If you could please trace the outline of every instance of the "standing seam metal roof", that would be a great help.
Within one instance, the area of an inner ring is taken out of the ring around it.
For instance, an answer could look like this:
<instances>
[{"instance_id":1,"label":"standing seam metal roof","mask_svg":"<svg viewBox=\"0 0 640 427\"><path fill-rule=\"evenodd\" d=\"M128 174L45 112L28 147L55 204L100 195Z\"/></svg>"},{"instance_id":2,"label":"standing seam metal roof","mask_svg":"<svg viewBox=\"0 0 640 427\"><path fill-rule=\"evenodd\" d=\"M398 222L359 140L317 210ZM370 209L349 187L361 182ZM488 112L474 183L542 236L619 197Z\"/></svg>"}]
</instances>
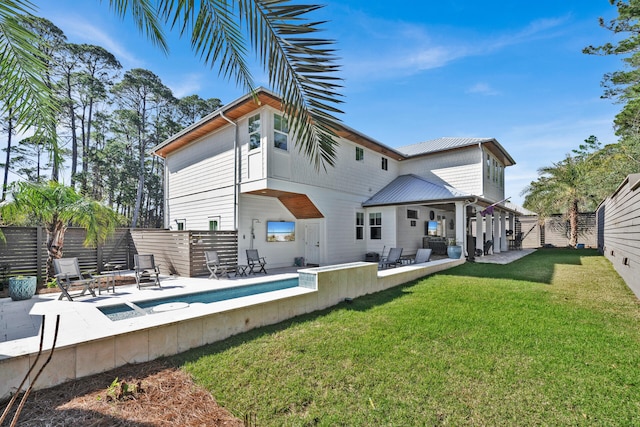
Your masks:
<instances>
[{"instance_id":1,"label":"standing seam metal roof","mask_svg":"<svg viewBox=\"0 0 640 427\"><path fill-rule=\"evenodd\" d=\"M436 139L422 142L397 148L396 150L408 156L412 156L448 150L463 147L476 145L479 143L483 143L495 141L495 138L472 138L450 137L443 137Z\"/></svg>"},{"instance_id":2,"label":"standing seam metal roof","mask_svg":"<svg viewBox=\"0 0 640 427\"><path fill-rule=\"evenodd\" d=\"M416 175L410 174L408 175L402 175L398 177L363 203L363 207L384 205L403 204L418 202L459 199L473 197L471 194L463 192L447 185L435 184Z\"/></svg>"}]
</instances>

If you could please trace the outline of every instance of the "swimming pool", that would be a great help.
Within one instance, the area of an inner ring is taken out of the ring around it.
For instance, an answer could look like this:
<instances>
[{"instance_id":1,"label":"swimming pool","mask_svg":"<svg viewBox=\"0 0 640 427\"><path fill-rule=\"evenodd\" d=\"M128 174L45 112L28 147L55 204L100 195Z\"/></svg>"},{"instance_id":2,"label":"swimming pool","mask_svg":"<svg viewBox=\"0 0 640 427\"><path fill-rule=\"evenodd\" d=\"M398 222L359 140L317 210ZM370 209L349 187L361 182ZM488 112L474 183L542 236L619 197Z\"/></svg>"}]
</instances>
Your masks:
<instances>
[{"instance_id":1,"label":"swimming pool","mask_svg":"<svg viewBox=\"0 0 640 427\"><path fill-rule=\"evenodd\" d=\"M97 307L101 312L111 320L115 321L133 318L163 312L187 308L190 304L199 303L205 304L285 289L297 287L299 285L298 278L288 279L254 284L207 291L161 298L123 303L109 306Z\"/></svg>"}]
</instances>

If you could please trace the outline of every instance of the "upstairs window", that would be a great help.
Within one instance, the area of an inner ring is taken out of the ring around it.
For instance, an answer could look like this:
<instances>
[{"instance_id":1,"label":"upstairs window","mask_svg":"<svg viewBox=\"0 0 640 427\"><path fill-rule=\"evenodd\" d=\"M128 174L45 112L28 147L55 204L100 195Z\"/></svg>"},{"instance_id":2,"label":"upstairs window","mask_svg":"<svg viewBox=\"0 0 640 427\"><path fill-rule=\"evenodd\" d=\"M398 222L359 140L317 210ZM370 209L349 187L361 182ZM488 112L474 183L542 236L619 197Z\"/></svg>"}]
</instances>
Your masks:
<instances>
[{"instance_id":1,"label":"upstairs window","mask_svg":"<svg viewBox=\"0 0 640 427\"><path fill-rule=\"evenodd\" d=\"M356 147L355 152L356 157L356 161L363 161L364 159L364 151L362 147Z\"/></svg>"},{"instance_id":2,"label":"upstairs window","mask_svg":"<svg viewBox=\"0 0 640 427\"><path fill-rule=\"evenodd\" d=\"M212 231L217 231L218 229L218 221L216 220L210 220L209 223L209 230Z\"/></svg>"},{"instance_id":3,"label":"upstairs window","mask_svg":"<svg viewBox=\"0 0 640 427\"><path fill-rule=\"evenodd\" d=\"M249 150L260 148L261 141L260 124L260 116L259 114L249 118L248 122L249 144Z\"/></svg>"},{"instance_id":4,"label":"upstairs window","mask_svg":"<svg viewBox=\"0 0 640 427\"><path fill-rule=\"evenodd\" d=\"M381 166L382 170L388 170L388 159L384 157L382 157L382 161Z\"/></svg>"},{"instance_id":5,"label":"upstairs window","mask_svg":"<svg viewBox=\"0 0 640 427\"><path fill-rule=\"evenodd\" d=\"M289 131L287 119L281 115L277 114L274 114L274 147L283 150L288 151L288 131Z\"/></svg>"},{"instance_id":6,"label":"upstairs window","mask_svg":"<svg viewBox=\"0 0 640 427\"><path fill-rule=\"evenodd\" d=\"M418 219L418 211L413 209L407 209L407 218L410 219Z\"/></svg>"}]
</instances>

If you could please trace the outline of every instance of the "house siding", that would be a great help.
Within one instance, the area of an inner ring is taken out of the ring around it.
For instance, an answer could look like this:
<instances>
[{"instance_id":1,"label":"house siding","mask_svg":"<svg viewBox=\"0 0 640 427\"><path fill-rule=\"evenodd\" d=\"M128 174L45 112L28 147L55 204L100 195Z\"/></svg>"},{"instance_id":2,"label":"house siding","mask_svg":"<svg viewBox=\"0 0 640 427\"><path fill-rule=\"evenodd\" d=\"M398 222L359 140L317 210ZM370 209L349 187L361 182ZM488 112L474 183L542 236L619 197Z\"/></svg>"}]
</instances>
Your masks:
<instances>
[{"instance_id":1,"label":"house siding","mask_svg":"<svg viewBox=\"0 0 640 427\"><path fill-rule=\"evenodd\" d=\"M429 181L436 183L444 183L467 193L481 195L482 193L482 167L480 153L479 149L475 146L468 149L433 154L426 157L412 158L401 163L400 174L414 174L422 177Z\"/></svg>"}]
</instances>

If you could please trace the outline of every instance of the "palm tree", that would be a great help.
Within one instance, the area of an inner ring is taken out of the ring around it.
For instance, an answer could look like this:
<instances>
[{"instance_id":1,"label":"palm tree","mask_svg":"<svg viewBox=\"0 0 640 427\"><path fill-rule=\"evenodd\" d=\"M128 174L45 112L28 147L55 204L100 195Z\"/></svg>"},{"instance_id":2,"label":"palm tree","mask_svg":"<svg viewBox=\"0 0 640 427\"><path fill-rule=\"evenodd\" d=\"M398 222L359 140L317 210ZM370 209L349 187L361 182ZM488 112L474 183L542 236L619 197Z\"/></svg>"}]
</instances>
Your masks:
<instances>
[{"instance_id":1,"label":"palm tree","mask_svg":"<svg viewBox=\"0 0 640 427\"><path fill-rule=\"evenodd\" d=\"M289 0L202 0L198 2L167 0L109 0L110 6L121 17L130 14L139 29L163 50L168 50L162 27L166 26L191 40L192 50L209 66L219 65L220 73L227 78L235 78L236 83L246 90L252 90L255 86L247 63L248 45L256 53L263 67L267 71L271 87L282 95L284 108L301 149L318 168L334 164L336 154L333 127L337 119L333 116L342 112L336 107L341 101L339 92L340 79L334 75L339 70L331 40L314 37L314 33L320 31L323 22L309 21L308 16L321 7L316 5L298 5ZM36 49L35 36L24 26L20 26L18 16L35 13L35 8L29 0L3 0L0 9L0 99L4 100L0 113L14 109L19 124L24 127L46 123L55 123L55 112L57 108L44 81L44 55ZM56 129L47 125L44 129Z\"/></svg>"},{"instance_id":2,"label":"palm tree","mask_svg":"<svg viewBox=\"0 0 640 427\"><path fill-rule=\"evenodd\" d=\"M553 214L561 213L566 215L569 221L570 228L569 245L575 248L578 240L578 218L580 209L585 209L592 202L589 189L589 178L586 158L567 156L563 161L556 163L549 167L539 168L539 180L532 182L523 192L525 196L524 207L538 213L541 219Z\"/></svg>"},{"instance_id":3,"label":"palm tree","mask_svg":"<svg viewBox=\"0 0 640 427\"><path fill-rule=\"evenodd\" d=\"M47 280L53 276L52 267L53 259L62 258L65 233L69 225L80 226L86 230L85 245L94 245L105 240L115 229L119 222L118 214L110 208L97 201L88 199L79 194L72 188L53 181L45 183L32 183L22 182L14 184L13 200L0 206L0 212L3 222L12 225L44 225L47 233L47 238L46 242L48 254L47 267Z\"/></svg>"}]
</instances>

